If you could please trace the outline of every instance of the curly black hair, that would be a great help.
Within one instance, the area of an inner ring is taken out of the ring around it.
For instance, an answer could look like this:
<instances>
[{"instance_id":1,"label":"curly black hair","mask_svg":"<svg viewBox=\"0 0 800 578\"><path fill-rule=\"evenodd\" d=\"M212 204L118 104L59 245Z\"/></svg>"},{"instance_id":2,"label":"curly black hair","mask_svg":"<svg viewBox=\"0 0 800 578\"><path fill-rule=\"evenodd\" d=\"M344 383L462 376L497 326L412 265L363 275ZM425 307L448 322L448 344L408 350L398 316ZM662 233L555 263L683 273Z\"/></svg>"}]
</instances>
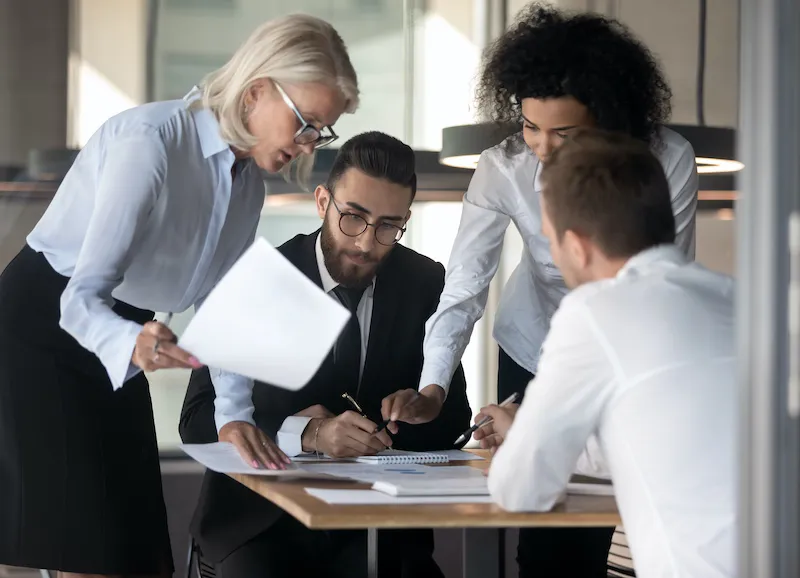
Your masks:
<instances>
[{"instance_id":1,"label":"curly black hair","mask_svg":"<svg viewBox=\"0 0 800 578\"><path fill-rule=\"evenodd\" d=\"M623 132L646 142L656 141L658 128L670 117L672 93L653 54L621 22L591 13L566 13L545 5L534 3L524 9L510 28L488 48L485 54L476 97L479 108L490 119L499 122L520 122L520 102L526 98L542 99L572 96L587 107L600 128Z\"/></svg>"}]
</instances>

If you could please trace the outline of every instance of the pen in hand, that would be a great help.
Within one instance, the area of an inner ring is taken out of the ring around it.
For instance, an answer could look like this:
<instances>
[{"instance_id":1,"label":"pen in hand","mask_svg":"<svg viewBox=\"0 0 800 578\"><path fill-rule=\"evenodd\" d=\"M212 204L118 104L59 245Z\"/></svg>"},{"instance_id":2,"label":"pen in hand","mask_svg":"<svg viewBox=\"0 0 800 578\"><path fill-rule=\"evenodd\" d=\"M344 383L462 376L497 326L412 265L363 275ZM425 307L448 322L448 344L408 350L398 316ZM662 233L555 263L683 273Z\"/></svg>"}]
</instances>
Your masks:
<instances>
[{"instance_id":1,"label":"pen in hand","mask_svg":"<svg viewBox=\"0 0 800 578\"><path fill-rule=\"evenodd\" d=\"M350 404L360 415L366 419L369 419L366 414L360 406L355 400L352 396L345 392L341 397L347 400ZM373 436L381 432L390 422L390 420L385 420L373 433Z\"/></svg>"},{"instance_id":2,"label":"pen in hand","mask_svg":"<svg viewBox=\"0 0 800 578\"><path fill-rule=\"evenodd\" d=\"M492 417L487 416L475 424L459 436L453 445L457 445L470 439L473 433L482 427L492 422ZM518 395L515 391L498 406L501 407L505 407L516 401Z\"/></svg>"}]
</instances>

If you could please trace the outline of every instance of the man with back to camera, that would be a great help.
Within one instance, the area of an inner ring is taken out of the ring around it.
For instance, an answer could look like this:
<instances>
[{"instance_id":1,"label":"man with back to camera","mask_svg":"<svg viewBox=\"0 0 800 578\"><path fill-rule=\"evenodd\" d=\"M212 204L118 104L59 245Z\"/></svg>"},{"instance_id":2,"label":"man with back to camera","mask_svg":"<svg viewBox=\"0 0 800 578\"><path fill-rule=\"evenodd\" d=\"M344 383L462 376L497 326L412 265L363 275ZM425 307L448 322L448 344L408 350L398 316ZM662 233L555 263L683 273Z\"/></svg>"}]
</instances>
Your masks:
<instances>
[{"instance_id":1,"label":"man with back to camera","mask_svg":"<svg viewBox=\"0 0 800 578\"><path fill-rule=\"evenodd\" d=\"M398 390L415 386L421 373L424 324L435 309L444 283L443 266L397 243L405 231L416 190L415 158L411 148L386 134L372 132L355 136L341 147L325 186L316 187L315 198L323 228L310 235L299 235L279 247L279 251L303 273L354 313L329 356L306 387L295 392L256 382L253 394L255 424L276 438L280 447L289 456L318 451L338 458L374 454L388 447L419 451L451 449L454 439L469 426L471 412L467 402L463 368L456 372L441 416L426 425L389 424L390 432L374 433L385 397ZM274 505L224 475L207 472L191 529L205 559L214 564L218 578L312 576L366 576L366 531L311 531ZM425 577L443 576L433 559L433 532L429 530L401 530L380 532L380 576ZM180 431L184 443L205 443L218 441L214 421L214 389L206 369L193 372L181 414ZM349 392L368 417L360 416L341 396Z\"/></svg>"},{"instance_id":2,"label":"man with back to camera","mask_svg":"<svg viewBox=\"0 0 800 578\"><path fill-rule=\"evenodd\" d=\"M696 576L706 578L730 578L735 575L736 497L736 392L734 358L734 280L689 261L674 244L675 230L667 181L660 164L644 144L616 134L592 131L580 134L556 152L542 174L543 233L549 238L553 259L571 288L552 320L537 373L519 407L488 406L481 412L494 418L493 424L475 433L483 447L497 449L489 474L490 493L501 506L511 511L547 511L560 499L578 462L610 475L638 577L643 578Z\"/></svg>"}]
</instances>

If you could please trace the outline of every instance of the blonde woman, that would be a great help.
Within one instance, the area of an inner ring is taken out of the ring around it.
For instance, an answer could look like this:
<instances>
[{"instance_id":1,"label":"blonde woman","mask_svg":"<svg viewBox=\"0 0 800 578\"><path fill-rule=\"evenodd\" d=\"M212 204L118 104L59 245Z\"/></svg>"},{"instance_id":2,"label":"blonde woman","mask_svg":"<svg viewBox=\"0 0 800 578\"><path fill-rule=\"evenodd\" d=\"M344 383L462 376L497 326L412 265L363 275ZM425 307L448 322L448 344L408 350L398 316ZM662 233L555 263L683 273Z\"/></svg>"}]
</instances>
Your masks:
<instances>
[{"instance_id":1,"label":"blonde woman","mask_svg":"<svg viewBox=\"0 0 800 578\"><path fill-rule=\"evenodd\" d=\"M145 104L106 121L81 152L25 246L0 277L0 564L60 570L64 575L169 576L173 570L150 397L144 371L199 367L199 361L177 346L170 328L153 320L153 311L178 312L199 304L253 239L265 195L260 171L308 173L315 149L337 138L331 127L343 113L355 111L358 101L357 79L342 39L330 25L313 17L295 15L265 23L247 40L228 62L182 100ZM217 394L216 419L220 439L232 441L254 467L282 468L286 458L274 443L253 425L250 380L211 369Z\"/></svg>"}]
</instances>

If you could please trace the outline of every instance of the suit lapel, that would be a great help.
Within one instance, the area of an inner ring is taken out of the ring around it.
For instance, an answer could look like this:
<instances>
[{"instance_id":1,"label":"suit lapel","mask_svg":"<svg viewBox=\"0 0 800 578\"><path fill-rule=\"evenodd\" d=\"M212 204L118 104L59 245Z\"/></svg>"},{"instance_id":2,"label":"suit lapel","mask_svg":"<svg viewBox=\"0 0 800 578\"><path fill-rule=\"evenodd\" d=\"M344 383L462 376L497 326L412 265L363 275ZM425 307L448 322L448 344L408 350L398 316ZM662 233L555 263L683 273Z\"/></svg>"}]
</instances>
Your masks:
<instances>
[{"instance_id":1,"label":"suit lapel","mask_svg":"<svg viewBox=\"0 0 800 578\"><path fill-rule=\"evenodd\" d=\"M305 275L319 287L323 287L319 271L319 268L316 257L316 241L319 231L315 233L308 235L300 244L298 252L294 255L287 255L287 258Z\"/></svg>"}]
</instances>

